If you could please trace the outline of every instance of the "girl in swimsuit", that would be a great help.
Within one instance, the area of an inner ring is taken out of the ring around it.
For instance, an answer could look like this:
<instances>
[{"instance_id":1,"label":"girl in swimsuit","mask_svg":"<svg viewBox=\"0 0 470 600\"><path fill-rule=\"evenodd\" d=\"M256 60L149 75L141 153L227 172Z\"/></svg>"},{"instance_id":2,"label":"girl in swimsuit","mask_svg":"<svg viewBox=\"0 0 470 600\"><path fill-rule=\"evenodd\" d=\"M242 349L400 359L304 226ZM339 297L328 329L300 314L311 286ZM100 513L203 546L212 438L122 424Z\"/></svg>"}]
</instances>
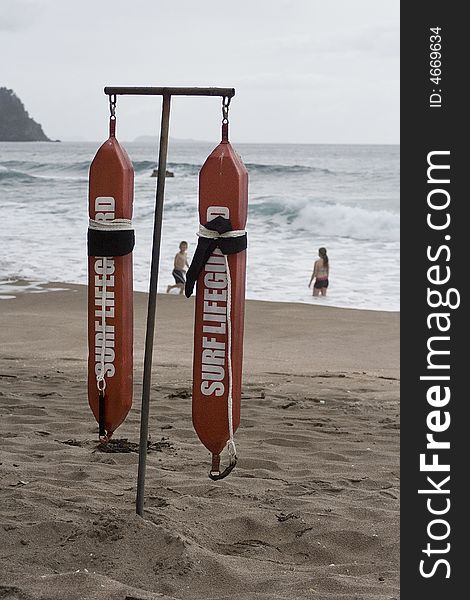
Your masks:
<instances>
[{"instance_id":1,"label":"girl in swimsuit","mask_svg":"<svg viewBox=\"0 0 470 600\"><path fill-rule=\"evenodd\" d=\"M315 261L311 278L308 287L310 287L315 277L315 281L313 289L313 296L320 296L318 295L326 296L329 283L328 276L329 278L329 261L326 248L320 247L318 252L320 258Z\"/></svg>"}]
</instances>

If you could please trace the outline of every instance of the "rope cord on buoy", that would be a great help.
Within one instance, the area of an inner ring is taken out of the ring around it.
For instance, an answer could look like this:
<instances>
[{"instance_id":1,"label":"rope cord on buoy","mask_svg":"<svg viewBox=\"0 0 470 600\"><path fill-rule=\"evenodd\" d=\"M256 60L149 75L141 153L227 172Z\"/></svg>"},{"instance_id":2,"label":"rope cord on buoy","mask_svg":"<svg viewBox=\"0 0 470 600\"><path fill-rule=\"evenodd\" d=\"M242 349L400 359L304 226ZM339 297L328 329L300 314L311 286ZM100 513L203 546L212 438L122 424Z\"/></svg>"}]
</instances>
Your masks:
<instances>
[{"instance_id":1,"label":"rope cord on buoy","mask_svg":"<svg viewBox=\"0 0 470 600\"><path fill-rule=\"evenodd\" d=\"M203 237L211 239L227 238L231 238L240 237L246 235L246 230L230 230L223 233L220 233L217 231L209 229L203 225L199 224L199 231L197 235L200 237Z\"/></svg>"},{"instance_id":2,"label":"rope cord on buoy","mask_svg":"<svg viewBox=\"0 0 470 600\"><path fill-rule=\"evenodd\" d=\"M227 400L228 406L228 417L229 439L227 445L229 456L229 465L221 474L218 468L213 466L210 472L209 477L214 480L218 480L224 478L232 471L236 464L237 460L237 452L234 438L233 417L233 388L232 365L232 331L231 314L232 286L228 255L224 253L227 282L227 296L226 309L227 327L228 331L227 336L227 355L228 377L228 396ZM209 229L200 223L198 236L213 240L246 236L246 230L230 230L223 233Z\"/></svg>"},{"instance_id":3,"label":"rope cord on buoy","mask_svg":"<svg viewBox=\"0 0 470 600\"><path fill-rule=\"evenodd\" d=\"M233 230L229 219L223 217L219 215L204 225L200 224L198 234L199 240L190 266L186 275L185 295L189 298L193 292L194 286L201 271L215 249L219 247L223 255L235 254L246 249L247 245L247 236L245 230Z\"/></svg>"},{"instance_id":4,"label":"rope cord on buoy","mask_svg":"<svg viewBox=\"0 0 470 600\"><path fill-rule=\"evenodd\" d=\"M102 256L101 303L101 341L99 367L96 377L96 382L99 394L99 433L100 441L104 443L108 442L108 437L105 426L106 352L106 338L107 334L106 317L107 283L108 259L112 256L128 253L132 248L134 243L132 221L128 219L100 219L96 220L89 218L89 254L101 253L106 247L109 251L109 256ZM116 238L116 235L120 236L124 235L133 237L128 238ZM108 238L96 237L110 235L115 238ZM95 238L91 238L90 230L94 232ZM108 232L131 232L124 234Z\"/></svg>"},{"instance_id":5,"label":"rope cord on buoy","mask_svg":"<svg viewBox=\"0 0 470 600\"><path fill-rule=\"evenodd\" d=\"M89 219L89 228L94 230L103 231L118 231L133 230L132 221L129 219L98 220L97 220Z\"/></svg>"},{"instance_id":6,"label":"rope cord on buoy","mask_svg":"<svg viewBox=\"0 0 470 600\"><path fill-rule=\"evenodd\" d=\"M101 341L100 366L100 370L96 377L98 390L103 393L106 387L105 372L106 329L106 303L107 281L107 256L102 256L103 266L103 271L101 297L101 308L102 312L101 317L102 336ZM133 230L131 219L114 219L106 220L104 219L96 220L89 218L89 229L97 231L124 231Z\"/></svg>"},{"instance_id":7,"label":"rope cord on buoy","mask_svg":"<svg viewBox=\"0 0 470 600\"><path fill-rule=\"evenodd\" d=\"M106 277L107 263L107 257L102 257L103 270L101 298L101 338L100 361L100 368L98 373L96 376L97 386L99 391L104 393L106 387L105 372L105 354L106 346L105 342L106 334L106 317L105 313L106 307L106 293L107 281Z\"/></svg>"},{"instance_id":8,"label":"rope cord on buoy","mask_svg":"<svg viewBox=\"0 0 470 600\"><path fill-rule=\"evenodd\" d=\"M98 420L100 441L106 443L108 439L105 426L105 401L106 379L106 306L107 284L108 257L103 256L103 273L101 283L101 341L99 369L96 378L96 384L99 394L99 403L98 410L99 416ZM93 219L89 219L88 226L89 229L100 232L107 231L128 231L132 230L132 221L129 219L101 219L97 220Z\"/></svg>"},{"instance_id":9,"label":"rope cord on buoy","mask_svg":"<svg viewBox=\"0 0 470 600\"><path fill-rule=\"evenodd\" d=\"M96 376L97 387L99 392L99 435L100 441L107 443L107 438L105 426L105 409L104 404L106 384L105 373L106 332L106 296L107 280L106 276L107 266L107 257L103 257L102 260L103 270L101 300L101 338L100 361L100 366L99 371Z\"/></svg>"},{"instance_id":10,"label":"rope cord on buoy","mask_svg":"<svg viewBox=\"0 0 470 600\"><path fill-rule=\"evenodd\" d=\"M229 382L228 393L228 417L229 433L228 450L230 459L230 463L232 463L234 458L236 461L236 448L234 439L233 422L233 408L232 385L232 352L231 348L232 338L231 313L231 278L228 257L228 255L224 255L226 268L227 284L227 323L228 331L227 335L228 373Z\"/></svg>"},{"instance_id":11,"label":"rope cord on buoy","mask_svg":"<svg viewBox=\"0 0 470 600\"><path fill-rule=\"evenodd\" d=\"M89 219L88 236L88 256L106 256L110 257L123 256L132 252L135 242L134 230L130 219L102 219L97 220Z\"/></svg>"}]
</instances>

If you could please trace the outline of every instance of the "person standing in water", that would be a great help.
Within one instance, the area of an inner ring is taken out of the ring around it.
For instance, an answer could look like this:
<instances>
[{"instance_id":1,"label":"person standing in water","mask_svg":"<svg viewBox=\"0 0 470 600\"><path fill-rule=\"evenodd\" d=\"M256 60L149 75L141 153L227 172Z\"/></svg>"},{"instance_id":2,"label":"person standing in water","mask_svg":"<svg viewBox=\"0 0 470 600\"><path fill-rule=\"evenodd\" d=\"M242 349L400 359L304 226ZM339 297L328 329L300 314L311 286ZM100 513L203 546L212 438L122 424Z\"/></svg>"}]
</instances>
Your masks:
<instances>
[{"instance_id":1,"label":"person standing in water","mask_svg":"<svg viewBox=\"0 0 470 600\"><path fill-rule=\"evenodd\" d=\"M175 280L175 284L167 286L167 293L169 293L172 289L176 288L180 290L180 294L183 294L186 280L185 277L186 267L190 267L187 260L187 255L188 243L185 241L181 241L179 247L179 252L175 255L174 262L174 268L172 274Z\"/></svg>"},{"instance_id":2,"label":"person standing in water","mask_svg":"<svg viewBox=\"0 0 470 600\"><path fill-rule=\"evenodd\" d=\"M320 296L318 295L326 296L329 283L329 261L326 248L322 247L318 250L319 258L315 262L311 278L308 287L310 287L314 278L316 279L313 287L313 296Z\"/></svg>"}]
</instances>

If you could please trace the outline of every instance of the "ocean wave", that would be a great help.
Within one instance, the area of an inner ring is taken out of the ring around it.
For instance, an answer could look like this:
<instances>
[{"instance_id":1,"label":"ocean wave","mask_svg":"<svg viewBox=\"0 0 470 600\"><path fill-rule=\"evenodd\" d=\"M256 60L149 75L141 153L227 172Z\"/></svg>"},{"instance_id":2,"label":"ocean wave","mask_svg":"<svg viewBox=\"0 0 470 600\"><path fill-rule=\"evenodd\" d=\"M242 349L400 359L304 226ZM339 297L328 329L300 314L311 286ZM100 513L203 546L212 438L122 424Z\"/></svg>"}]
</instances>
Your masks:
<instances>
[{"instance_id":1,"label":"ocean wave","mask_svg":"<svg viewBox=\"0 0 470 600\"><path fill-rule=\"evenodd\" d=\"M303 165L292 165L272 164L246 163L244 164L249 172L258 172L262 174L283 175L306 173L321 173L330 175L334 175L334 172L326 168L322 168Z\"/></svg>"},{"instance_id":2,"label":"ocean wave","mask_svg":"<svg viewBox=\"0 0 470 600\"><path fill-rule=\"evenodd\" d=\"M153 169L157 168L156 162L153 160L139 160L137 161L132 161L133 166L135 174L140 174L148 172L150 175Z\"/></svg>"},{"instance_id":3,"label":"ocean wave","mask_svg":"<svg viewBox=\"0 0 470 600\"><path fill-rule=\"evenodd\" d=\"M46 181L48 178L33 175L20 171L9 169L5 169L0 166L0 182L5 182L13 184L35 184L40 183L40 180Z\"/></svg>"},{"instance_id":4,"label":"ocean wave","mask_svg":"<svg viewBox=\"0 0 470 600\"><path fill-rule=\"evenodd\" d=\"M249 227L266 229L275 235L288 236L296 232L310 234L323 239L334 238L348 238L354 240L388 242L398 242L400 234L400 217L398 213L383 209L372 209L333 202L313 200L301 200L294 198L282 198L270 196L260 196L249 199L248 214ZM171 199L167 201L165 210L168 218L172 216L180 220L186 220L189 208L195 210L193 198L180 198L179 200Z\"/></svg>"},{"instance_id":5,"label":"ocean wave","mask_svg":"<svg viewBox=\"0 0 470 600\"><path fill-rule=\"evenodd\" d=\"M88 176L91 160L66 163L45 163L33 161L23 161L13 160L0 163L0 169L4 169L18 173L23 173L27 175L42 175L52 178L77 178L82 179ZM329 175L338 174L328 169L303 165L264 164L258 163L246 163L245 166L250 174L270 175L277 176L296 175L310 173L317 173ZM168 162L168 169L181 176L197 176L201 168L201 164L182 162ZM133 169L137 175L151 174L157 166L156 160L133 160Z\"/></svg>"},{"instance_id":6,"label":"ocean wave","mask_svg":"<svg viewBox=\"0 0 470 600\"><path fill-rule=\"evenodd\" d=\"M46 180L50 181L58 179L86 180L88 176L89 163L85 162L65 164L42 163L31 161L8 161L0 164L0 180L16 180L19 182L38 182Z\"/></svg>"},{"instance_id":7,"label":"ocean wave","mask_svg":"<svg viewBox=\"0 0 470 600\"><path fill-rule=\"evenodd\" d=\"M293 204L287 204L272 200L259 202L249 204L249 216L252 222L261 218L270 225L289 230L308 232L323 239L334 237L340 237L361 240L398 241L400 234L400 219L399 214L384 210L370 210L360 207L349 206L336 203L323 203L311 201L300 206Z\"/></svg>"},{"instance_id":8,"label":"ocean wave","mask_svg":"<svg viewBox=\"0 0 470 600\"><path fill-rule=\"evenodd\" d=\"M315 173L334 174L334 172L328 169L299 165L262 164L257 163L244 163L249 173L259 173L265 175L282 175L308 173ZM168 162L168 169L177 173L184 175L198 175L201 168L202 164L198 164L181 162ZM139 161L133 163L135 171L139 172L141 167L141 163L150 161ZM148 168L154 168L157 166L152 163Z\"/></svg>"},{"instance_id":9,"label":"ocean wave","mask_svg":"<svg viewBox=\"0 0 470 600\"><path fill-rule=\"evenodd\" d=\"M43 163L31 161L6 161L0 164L0 178L5 179L19 179L23 180L44 179L63 179L86 180L88 177L91 161L81 161L73 163ZM141 160L133 163L136 174L149 173L150 175L155 165L154 161L146 160Z\"/></svg>"}]
</instances>

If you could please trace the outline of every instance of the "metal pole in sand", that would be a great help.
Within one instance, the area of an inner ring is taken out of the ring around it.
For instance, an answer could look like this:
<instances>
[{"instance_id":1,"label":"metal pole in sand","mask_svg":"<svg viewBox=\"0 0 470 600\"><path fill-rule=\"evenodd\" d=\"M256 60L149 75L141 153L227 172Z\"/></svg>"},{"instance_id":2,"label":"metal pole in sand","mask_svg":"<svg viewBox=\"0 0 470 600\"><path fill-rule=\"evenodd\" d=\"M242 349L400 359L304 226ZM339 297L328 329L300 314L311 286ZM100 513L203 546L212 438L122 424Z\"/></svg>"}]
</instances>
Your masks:
<instances>
[{"instance_id":1,"label":"metal pole in sand","mask_svg":"<svg viewBox=\"0 0 470 600\"><path fill-rule=\"evenodd\" d=\"M159 265L164 193L168 145L170 106L171 95L167 93L163 93L158 169L152 253L149 291L144 363L142 398L141 415L138 471L136 505L136 513L143 517L144 503L145 476L146 468L148 431L151 375L153 350Z\"/></svg>"}]
</instances>

